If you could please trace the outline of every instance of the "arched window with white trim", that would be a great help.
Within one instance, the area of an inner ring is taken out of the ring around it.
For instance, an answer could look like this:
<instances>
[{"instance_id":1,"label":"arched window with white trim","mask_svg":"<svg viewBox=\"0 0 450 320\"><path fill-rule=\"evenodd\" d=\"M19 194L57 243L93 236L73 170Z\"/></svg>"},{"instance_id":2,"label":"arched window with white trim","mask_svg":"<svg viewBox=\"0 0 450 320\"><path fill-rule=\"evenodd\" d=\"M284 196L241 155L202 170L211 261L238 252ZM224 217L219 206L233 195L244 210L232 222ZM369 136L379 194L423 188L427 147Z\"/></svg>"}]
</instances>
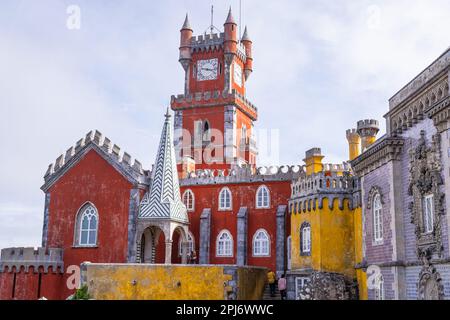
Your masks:
<instances>
[{"instance_id":1,"label":"arched window with white trim","mask_svg":"<svg viewBox=\"0 0 450 320\"><path fill-rule=\"evenodd\" d=\"M195 198L194 194L191 189L187 189L183 194L183 202L185 205L188 211L194 211L195 199Z\"/></svg>"},{"instance_id":2,"label":"arched window with white trim","mask_svg":"<svg viewBox=\"0 0 450 320\"><path fill-rule=\"evenodd\" d=\"M259 208L269 208L270 204L270 196L269 189L264 184L257 189L256 196L256 207Z\"/></svg>"},{"instance_id":3,"label":"arched window with white trim","mask_svg":"<svg viewBox=\"0 0 450 320\"><path fill-rule=\"evenodd\" d=\"M97 246L98 230L98 213L96 208L92 204L88 203L79 210L77 217L75 235L75 246Z\"/></svg>"},{"instance_id":4,"label":"arched window with white trim","mask_svg":"<svg viewBox=\"0 0 450 320\"><path fill-rule=\"evenodd\" d=\"M233 240L232 236L228 230L222 230L217 237L216 250L216 256L223 257L232 257L233 255Z\"/></svg>"},{"instance_id":5,"label":"arched window with white trim","mask_svg":"<svg viewBox=\"0 0 450 320\"><path fill-rule=\"evenodd\" d=\"M230 189L226 187L223 187L219 194L219 210L231 210L232 208L232 197Z\"/></svg>"},{"instance_id":6,"label":"arched window with white trim","mask_svg":"<svg viewBox=\"0 0 450 320\"><path fill-rule=\"evenodd\" d=\"M188 244L187 249L187 253L188 255L195 250L195 242L193 234L190 231L187 236L187 240ZM179 256L182 256L182 237L180 237L178 246L179 248Z\"/></svg>"},{"instance_id":7,"label":"arched window with white trim","mask_svg":"<svg viewBox=\"0 0 450 320\"><path fill-rule=\"evenodd\" d=\"M376 194L373 198L372 208L373 212L373 236L375 243L379 243L383 241L383 227L382 210L382 206L380 194Z\"/></svg>"},{"instance_id":8,"label":"arched window with white trim","mask_svg":"<svg viewBox=\"0 0 450 320\"><path fill-rule=\"evenodd\" d=\"M262 229L258 229L255 233L253 237L253 255L256 256L270 256L270 238L266 230Z\"/></svg>"},{"instance_id":9,"label":"arched window with white trim","mask_svg":"<svg viewBox=\"0 0 450 320\"><path fill-rule=\"evenodd\" d=\"M300 249L301 254L306 256L311 254L311 227L309 223L308 222L304 222L301 227L300 230L300 243L301 251Z\"/></svg>"}]
</instances>

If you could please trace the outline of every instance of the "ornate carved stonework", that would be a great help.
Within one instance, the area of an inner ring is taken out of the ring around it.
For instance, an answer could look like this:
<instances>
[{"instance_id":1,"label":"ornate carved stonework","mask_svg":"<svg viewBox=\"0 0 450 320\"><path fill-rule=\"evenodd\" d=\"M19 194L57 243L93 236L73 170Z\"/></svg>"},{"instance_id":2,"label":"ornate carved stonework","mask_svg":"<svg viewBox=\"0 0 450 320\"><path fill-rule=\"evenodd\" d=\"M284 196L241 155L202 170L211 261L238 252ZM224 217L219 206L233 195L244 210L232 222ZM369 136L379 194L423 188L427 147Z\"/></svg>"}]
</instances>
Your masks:
<instances>
[{"instance_id":1,"label":"ornate carved stonework","mask_svg":"<svg viewBox=\"0 0 450 320\"><path fill-rule=\"evenodd\" d=\"M305 285L299 290L299 298L302 300L350 300L357 299L358 295L357 289L357 285L355 281L350 281L340 274L324 272L317 272L313 271Z\"/></svg>"},{"instance_id":2,"label":"ornate carved stonework","mask_svg":"<svg viewBox=\"0 0 450 320\"><path fill-rule=\"evenodd\" d=\"M372 186L368 194L366 207L370 210L371 208L374 196L378 194L380 197L381 204L384 204L383 193L382 195L381 188L378 186Z\"/></svg>"},{"instance_id":3,"label":"ornate carved stonework","mask_svg":"<svg viewBox=\"0 0 450 320\"><path fill-rule=\"evenodd\" d=\"M410 179L408 193L413 197L413 201L409 205L411 212L411 221L415 226L415 232L417 240L417 252L419 258L427 257L425 258L440 257L442 251L441 226L441 217L444 213L444 200L445 194L439 190L443 182L441 175L440 140L440 134L433 135L431 146L426 146L425 131L422 130L418 146L409 150L410 160ZM425 234L424 215L424 209L423 198L428 195L433 195L433 231Z\"/></svg>"},{"instance_id":4,"label":"ornate carved stonework","mask_svg":"<svg viewBox=\"0 0 450 320\"><path fill-rule=\"evenodd\" d=\"M432 264L430 264L428 259L424 257L424 265L419 276L419 280L418 287L419 291L418 300L443 300L444 296L444 288L441 281L441 277L439 273Z\"/></svg>"}]
</instances>

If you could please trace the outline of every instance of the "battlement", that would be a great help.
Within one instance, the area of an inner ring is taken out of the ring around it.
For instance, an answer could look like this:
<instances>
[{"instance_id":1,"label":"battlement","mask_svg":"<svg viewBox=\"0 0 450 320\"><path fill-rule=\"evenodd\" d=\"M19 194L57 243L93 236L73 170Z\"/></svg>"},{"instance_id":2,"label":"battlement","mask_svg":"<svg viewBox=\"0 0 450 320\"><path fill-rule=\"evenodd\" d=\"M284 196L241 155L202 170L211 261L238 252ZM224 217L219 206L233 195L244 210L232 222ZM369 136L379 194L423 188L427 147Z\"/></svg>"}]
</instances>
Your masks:
<instances>
[{"instance_id":1,"label":"battlement","mask_svg":"<svg viewBox=\"0 0 450 320\"><path fill-rule=\"evenodd\" d=\"M372 128L374 128L378 129L379 127L379 123L377 120L371 119L364 119L366 120L361 120L357 122L357 130Z\"/></svg>"},{"instance_id":2,"label":"battlement","mask_svg":"<svg viewBox=\"0 0 450 320\"><path fill-rule=\"evenodd\" d=\"M357 129L353 128L351 129L346 130L346 135L347 139L357 136L359 137L358 132L357 134Z\"/></svg>"},{"instance_id":3,"label":"battlement","mask_svg":"<svg viewBox=\"0 0 450 320\"><path fill-rule=\"evenodd\" d=\"M48 248L18 247L11 248L6 248L1 250L0 265L0 272L5 272L7 267L8 272L12 272L14 267L17 272L23 267L27 273L32 266L33 270L36 274L40 268L43 268L45 273L48 273L49 267L52 267L52 272L57 272L64 273L63 253L63 249L57 248Z\"/></svg>"},{"instance_id":4,"label":"battlement","mask_svg":"<svg viewBox=\"0 0 450 320\"><path fill-rule=\"evenodd\" d=\"M291 181L297 178L301 175L305 175L305 166L296 165L286 166L265 166L256 168L256 169L250 166L245 165L241 166L236 166L229 170L215 169L200 169L193 172L189 172L187 178L180 180L180 186L197 185L217 184L234 183L243 183L263 181Z\"/></svg>"},{"instance_id":5,"label":"battlement","mask_svg":"<svg viewBox=\"0 0 450 320\"><path fill-rule=\"evenodd\" d=\"M341 165L330 165L321 172L305 176L301 176L295 181L291 185L292 192L291 197L296 198L308 196L313 194L324 193L338 193L349 192L354 188L351 182L352 178L349 163L344 163Z\"/></svg>"},{"instance_id":6,"label":"battlement","mask_svg":"<svg viewBox=\"0 0 450 320\"><path fill-rule=\"evenodd\" d=\"M125 151L121 152L121 148L115 144L112 144L111 140L107 137L102 135L98 130L87 132L85 137L77 141L75 145L70 147L67 151L59 156L54 163L50 164L44 176L44 179L46 184L61 172L62 172L74 162L73 160L78 158L89 145L97 147L112 158L120 167L130 173L136 178L140 178L144 179L145 176L149 176L149 172L144 170L143 169L141 163L136 158L132 163L132 157Z\"/></svg>"},{"instance_id":7,"label":"battlement","mask_svg":"<svg viewBox=\"0 0 450 320\"><path fill-rule=\"evenodd\" d=\"M305 157L308 158L316 156L322 156L321 152L321 148L315 147L310 149L305 152Z\"/></svg>"},{"instance_id":8,"label":"battlement","mask_svg":"<svg viewBox=\"0 0 450 320\"><path fill-rule=\"evenodd\" d=\"M219 90L213 91L197 92L193 94L183 95L185 94L173 95L171 97L171 105L173 109L182 109L190 107L194 104L202 104L206 106L214 105L231 104L235 103L237 105L245 112L250 115L253 120L256 120L257 114L257 107L254 105L242 95L234 89L233 89L231 93L225 92L227 91L221 92Z\"/></svg>"},{"instance_id":9,"label":"battlement","mask_svg":"<svg viewBox=\"0 0 450 320\"><path fill-rule=\"evenodd\" d=\"M216 33L193 36L190 41L190 45L191 53L209 51L223 49L224 44L225 36L223 32L219 33ZM245 48L242 42L238 42L237 47L236 45L237 50L237 54L245 64L246 58L246 53Z\"/></svg>"}]
</instances>

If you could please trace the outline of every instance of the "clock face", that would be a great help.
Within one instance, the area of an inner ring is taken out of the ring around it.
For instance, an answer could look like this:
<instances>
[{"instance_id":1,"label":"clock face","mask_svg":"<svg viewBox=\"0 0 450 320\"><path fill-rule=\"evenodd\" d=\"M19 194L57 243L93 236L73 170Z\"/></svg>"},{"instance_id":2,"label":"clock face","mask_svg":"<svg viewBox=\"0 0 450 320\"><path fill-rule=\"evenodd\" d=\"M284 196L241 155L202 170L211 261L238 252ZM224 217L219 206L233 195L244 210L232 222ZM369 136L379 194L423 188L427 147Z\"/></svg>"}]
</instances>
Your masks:
<instances>
[{"instance_id":1,"label":"clock face","mask_svg":"<svg viewBox=\"0 0 450 320\"><path fill-rule=\"evenodd\" d=\"M234 68L234 82L240 87L242 87L242 70L241 66L237 63L234 63L233 70Z\"/></svg>"},{"instance_id":2,"label":"clock face","mask_svg":"<svg viewBox=\"0 0 450 320\"><path fill-rule=\"evenodd\" d=\"M213 80L217 78L218 70L218 60L219 59L215 58L214 59L202 60L197 61L197 80L200 81L209 80Z\"/></svg>"}]
</instances>

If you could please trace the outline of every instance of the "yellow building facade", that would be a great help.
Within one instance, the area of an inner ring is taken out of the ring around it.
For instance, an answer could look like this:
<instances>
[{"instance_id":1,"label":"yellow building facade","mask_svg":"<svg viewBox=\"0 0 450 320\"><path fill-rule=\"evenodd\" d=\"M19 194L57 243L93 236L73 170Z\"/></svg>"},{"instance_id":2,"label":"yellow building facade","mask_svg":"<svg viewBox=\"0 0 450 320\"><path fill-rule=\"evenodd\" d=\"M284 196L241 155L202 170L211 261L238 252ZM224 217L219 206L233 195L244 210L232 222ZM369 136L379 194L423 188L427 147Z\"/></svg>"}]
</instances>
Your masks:
<instances>
[{"instance_id":1,"label":"yellow building facade","mask_svg":"<svg viewBox=\"0 0 450 320\"><path fill-rule=\"evenodd\" d=\"M288 287L288 299L308 300L313 299L367 299L367 291L365 265L363 258L363 226L359 180L354 176L350 164L346 162L339 164L324 164L320 148L314 148L307 151L304 160L305 164L298 179L292 183L292 192L289 204L289 210L291 221L291 262L290 269L287 273ZM349 160L353 160L361 153L361 149L368 148L374 140L373 133L358 125L358 129L347 130L346 134L349 147Z\"/></svg>"}]
</instances>

